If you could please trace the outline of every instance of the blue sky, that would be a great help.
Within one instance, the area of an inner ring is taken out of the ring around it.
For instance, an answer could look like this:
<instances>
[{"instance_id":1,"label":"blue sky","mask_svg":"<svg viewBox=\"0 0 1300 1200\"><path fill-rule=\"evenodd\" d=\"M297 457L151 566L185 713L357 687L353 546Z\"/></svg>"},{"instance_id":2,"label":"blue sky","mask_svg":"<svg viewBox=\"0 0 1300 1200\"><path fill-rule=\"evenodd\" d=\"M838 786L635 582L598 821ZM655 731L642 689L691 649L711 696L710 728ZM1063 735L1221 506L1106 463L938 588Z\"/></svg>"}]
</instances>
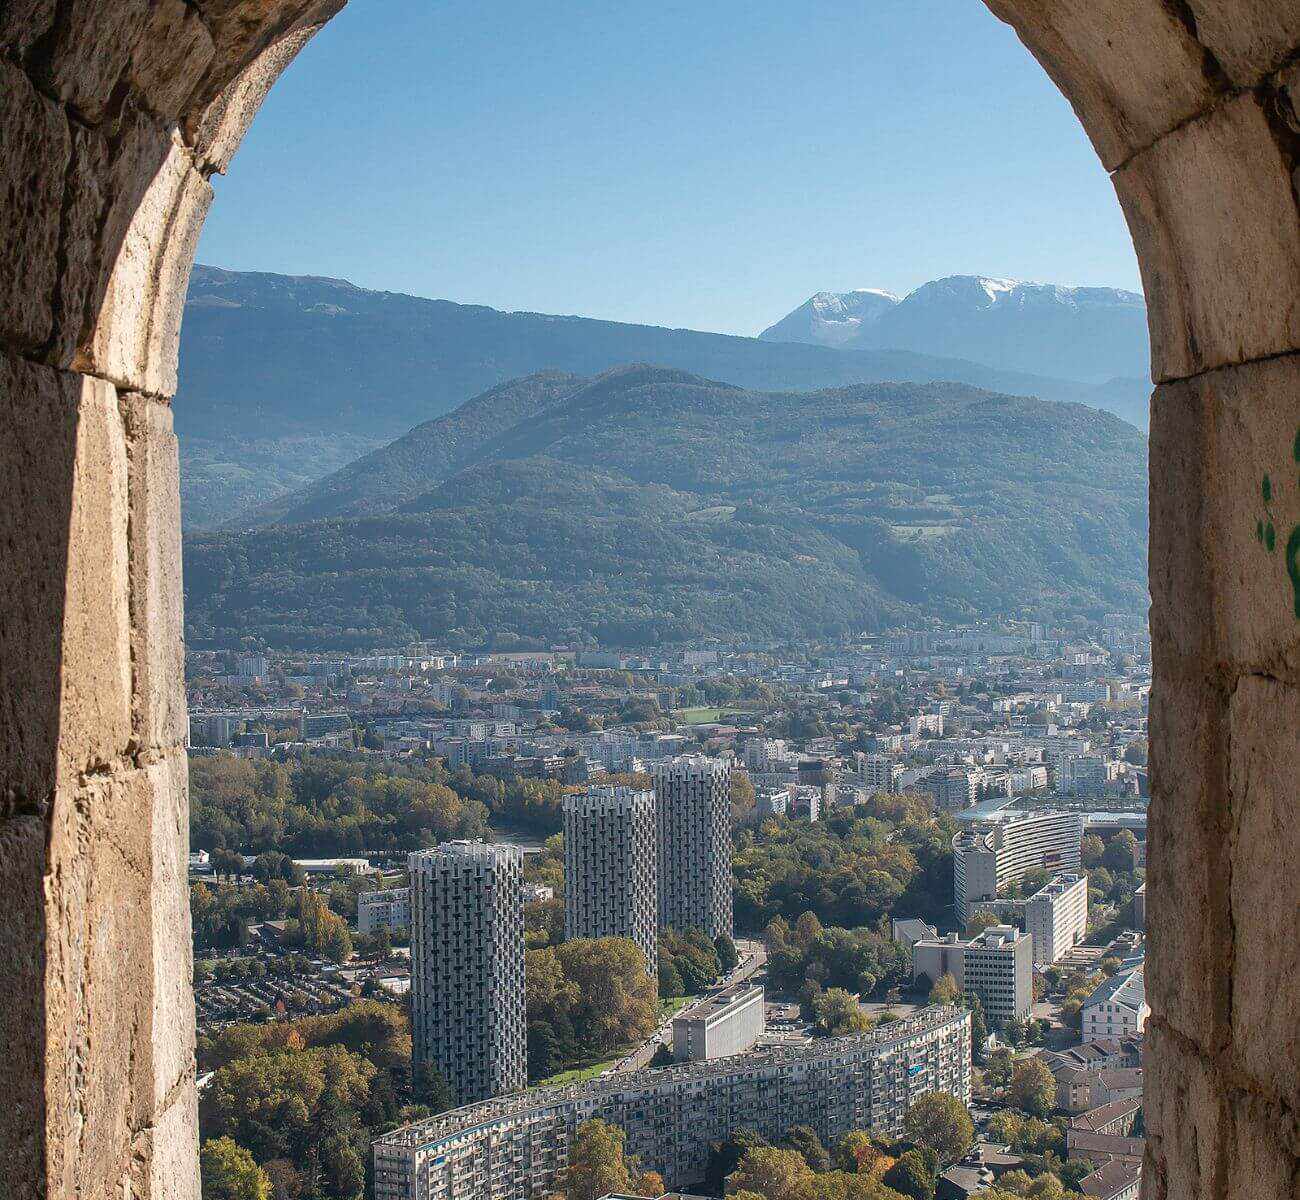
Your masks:
<instances>
[{"instance_id":1,"label":"blue sky","mask_svg":"<svg viewBox=\"0 0 1300 1200\"><path fill-rule=\"evenodd\" d=\"M199 260L231 268L337 276L370 287L492 306L754 334L817 290L880 287L902 292L939 275L970 273L1138 289L1137 263L1111 186L1068 105L1017 41L977 0L731 0L580 3L573 0L352 0L277 83L224 180L202 239Z\"/></svg>"}]
</instances>

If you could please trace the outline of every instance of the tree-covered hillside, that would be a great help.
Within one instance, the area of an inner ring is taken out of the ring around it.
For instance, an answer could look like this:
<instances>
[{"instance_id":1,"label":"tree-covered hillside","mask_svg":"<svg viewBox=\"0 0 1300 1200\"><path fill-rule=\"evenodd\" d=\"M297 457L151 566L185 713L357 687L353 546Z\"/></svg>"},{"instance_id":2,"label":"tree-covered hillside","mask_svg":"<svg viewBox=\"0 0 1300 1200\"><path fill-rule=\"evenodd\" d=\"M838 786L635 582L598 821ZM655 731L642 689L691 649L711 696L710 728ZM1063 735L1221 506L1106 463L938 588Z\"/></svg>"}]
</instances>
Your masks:
<instances>
[{"instance_id":1,"label":"tree-covered hillside","mask_svg":"<svg viewBox=\"0 0 1300 1200\"><path fill-rule=\"evenodd\" d=\"M1091 408L998 395L959 384L872 384L812 393L756 393L663 368L626 367L588 381L534 380L476 399L465 410L417 430L303 501L307 511L361 514L190 537L186 551L187 612L194 643L229 642L251 634L277 646L370 646L420 637L519 645L569 639L638 644L729 633L770 638L831 635L899 620L1135 610L1145 605L1146 441L1134 427Z\"/></svg>"}]
</instances>

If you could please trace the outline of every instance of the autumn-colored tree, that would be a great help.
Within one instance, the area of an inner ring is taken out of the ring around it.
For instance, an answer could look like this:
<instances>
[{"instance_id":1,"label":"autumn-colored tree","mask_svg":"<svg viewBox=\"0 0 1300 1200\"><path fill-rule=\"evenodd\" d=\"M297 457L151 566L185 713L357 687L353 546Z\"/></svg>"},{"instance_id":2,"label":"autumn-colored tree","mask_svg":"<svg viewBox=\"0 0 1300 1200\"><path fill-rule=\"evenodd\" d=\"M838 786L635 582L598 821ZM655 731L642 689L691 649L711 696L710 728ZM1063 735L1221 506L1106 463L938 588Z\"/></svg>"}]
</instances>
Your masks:
<instances>
[{"instance_id":1,"label":"autumn-colored tree","mask_svg":"<svg viewBox=\"0 0 1300 1200\"><path fill-rule=\"evenodd\" d=\"M812 1183L814 1176L802 1154L795 1150L772 1147L755 1147L745 1152L738 1168L728 1179L728 1194L745 1191L755 1192L768 1200L803 1200L804 1190Z\"/></svg>"},{"instance_id":2,"label":"autumn-colored tree","mask_svg":"<svg viewBox=\"0 0 1300 1200\"><path fill-rule=\"evenodd\" d=\"M871 1019L861 1008L856 998L843 988L830 988L816 997L813 1002L813 1008L816 1015L816 1028L823 1036L836 1037L868 1032L872 1027Z\"/></svg>"},{"instance_id":3,"label":"autumn-colored tree","mask_svg":"<svg viewBox=\"0 0 1300 1200\"><path fill-rule=\"evenodd\" d=\"M961 990L957 984L954 976L950 973L945 973L932 987L929 994L928 1002L933 1005L955 1005L959 1003L962 995Z\"/></svg>"},{"instance_id":4,"label":"autumn-colored tree","mask_svg":"<svg viewBox=\"0 0 1300 1200\"><path fill-rule=\"evenodd\" d=\"M564 1179L564 1195L567 1200L597 1200L605 1195L631 1192L632 1176L624 1155L625 1134L621 1128L599 1119L592 1119L579 1126L570 1149L569 1164Z\"/></svg>"},{"instance_id":5,"label":"autumn-colored tree","mask_svg":"<svg viewBox=\"0 0 1300 1200\"><path fill-rule=\"evenodd\" d=\"M204 1141L200 1159L203 1200L271 1200L271 1184L266 1174L257 1164L250 1152L228 1136Z\"/></svg>"},{"instance_id":6,"label":"autumn-colored tree","mask_svg":"<svg viewBox=\"0 0 1300 1200\"><path fill-rule=\"evenodd\" d=\"M1044 1116L1054 1107L1056 1090L1055 1081L1050 1070L1041 1058L1037 1056L1016 1061L1012 1069L1008 1092L1009 1101L1016 1108L1036 1116Z\"/></svg>"},{"instance_id":7,"label":"autumn-colored tree","mask_svg":"<svg viewBox=\"0 0 1300 1200\"><path fill-rule=\"evenodd\" d=\"M973 1142L974 1126L966 1107L957 1097L945 1092L934 1092L922 1097L909 1107L904 1118L904 1132L909 1141L934 1151L940 1164L945 1167L957 1161L966 1154Z\"/></svg>"}]
</instances>

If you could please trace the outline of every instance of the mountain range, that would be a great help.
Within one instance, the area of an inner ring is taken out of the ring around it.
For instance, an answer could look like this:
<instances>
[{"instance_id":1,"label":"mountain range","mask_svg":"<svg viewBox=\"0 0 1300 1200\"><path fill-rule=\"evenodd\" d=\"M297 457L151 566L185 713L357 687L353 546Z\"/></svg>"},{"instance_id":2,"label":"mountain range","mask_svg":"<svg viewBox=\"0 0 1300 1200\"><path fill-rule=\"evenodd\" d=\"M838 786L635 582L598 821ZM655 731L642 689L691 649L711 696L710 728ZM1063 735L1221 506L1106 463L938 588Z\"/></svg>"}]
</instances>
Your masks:
<instances>
[{"instance_id":1,"label":"mountain range","mask_svg":"<svg viewBox=\"0 0 1300 1200\"><path fill-rule=\"evenodd\" d=\"M399 644L415 637L526 646L562 641L640 644L717 635L773 639L826 636L930 617L955 620L1029 614L1046 618L1141 610L1146 602L1146 438L1116 416L1081 404L1020 397L953 382L859 383L816 391L756 390L661 366L633 365L591 375L550 370L499 384L335 472L267 505L245 527L188 534L185 568L188 635L193 645L227 644L251 633L273 646L355 647Z\"/></svg>"},{"instance_id":2,"label":"mountain range","mask_svg":"<svg viewBox=\"0 0 1300 1200\"><path fill-rule=\"evenodd\" d=\"M1141 295L1113 288L1082 288L971 276L953 276L925 283L903 298L884 291L867 289L845 293L819 292L760 335L766 341L812 344L854 350L889 348L967 360L1007 369L1103 384L1126 380L1139 382L1143 391L1149 391L1150 354L1145 301Z\"/></svg>"},{"instance_id":3,"label":"mountain range","mask_svg":"<svg viewBox=\"0 0 1300 1200\"><path fill-rule=\"evenodd\" d=\"M911 297L899 302L881 295L877 322L898 321L899 346L863 346L861 321L843 345L818 334L817 321L781 322L759 339L565 316L515 312L366 290L340 280L227 271L198 265L191 279L182 331L176 426L181 435L183 509L187 528L248 524L253 513L276 501L291 506L291 495L497 384L547 369L589 377L628 362L649 362L750 389L788 392L884 381L915 382L957 381L993 391L1103 407L1145 428L1148 384L1123 377L1097 384L1096 371L1073 378L1065 367L1082 358L1102 363L1114 337L1110 326L1096 327L1086 306L1061 306L1061 321L1076 313L1075 348L1059 370L1033 374L1018 365L1017 339L1046 326L1030 323L1017 335L998 310L985 344L955 331L978 326L982 290L956 289L978 309L973 317L958 305L932 308L935 330L926 349L924 314ZM962 346L964 357L951 357L948 346Z\"/></svg>"}]
</instances>

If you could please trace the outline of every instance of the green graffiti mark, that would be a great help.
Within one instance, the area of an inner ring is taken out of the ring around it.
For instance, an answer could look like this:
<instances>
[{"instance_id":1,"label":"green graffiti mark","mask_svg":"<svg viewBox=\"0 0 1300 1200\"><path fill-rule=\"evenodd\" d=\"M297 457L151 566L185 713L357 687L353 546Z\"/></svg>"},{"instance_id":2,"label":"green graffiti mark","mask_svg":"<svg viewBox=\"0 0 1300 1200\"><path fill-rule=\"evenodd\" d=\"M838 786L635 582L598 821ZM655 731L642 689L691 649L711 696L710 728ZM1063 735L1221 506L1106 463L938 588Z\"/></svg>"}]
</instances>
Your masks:
<instances>
[{"instance_id":1,"label":"green graffiti mark","mask_svg":"<svg viewBox=\"0 0 1300 1200\"><path fill-rule=\"evenodd\" d=\"M1256 526L1256 537L1259 542L1263 543L1264 537L1263 521L1257 519Z\"/></svg>"},{"instance_id":2,"label":"green graffiti mark","mask_svg":"<svg viewBox=\"0 0 1300 1200\"><path fill-rule=\"evenodd\" d=\"M1265 504L1271 503L1272 497L1272 486L1270 476L1265 474L1262 481L1261 488L1262 496Z\"/></svg>"},{"instance_id":3,"label":"green graffiti mark","mask_svg":"<svg viewBox=\"0 0 1300 1200\"><path fill-rule=\"evenodd\" d=\"M1293 457L1295 461L1300 462L1300 430L1298 428L1293 446Z\"/></svg>"},{"instance_id":4,"label":"green graffiti mark","mask_svg":"<svg viewBox=\"0 0 1300 1200\"><path fill-rule=\"evenodd\" d=\"M1275 551L1275 529L1271 519L1264 528L1264 541L1267 552L1271 554Z\"/></svg>"},{"instance_id":5,"label":"green graffiti mark","mask_svg":"<svg viewBox=\"0 0 1300 1200\"><path fill-rule=\"evenodd\" d=\"M1296 618L1300 620L1300 525L1291 532L1286 549L1286 565L1293 589L1293 601Z\"/></svg>"}]
</instances>

